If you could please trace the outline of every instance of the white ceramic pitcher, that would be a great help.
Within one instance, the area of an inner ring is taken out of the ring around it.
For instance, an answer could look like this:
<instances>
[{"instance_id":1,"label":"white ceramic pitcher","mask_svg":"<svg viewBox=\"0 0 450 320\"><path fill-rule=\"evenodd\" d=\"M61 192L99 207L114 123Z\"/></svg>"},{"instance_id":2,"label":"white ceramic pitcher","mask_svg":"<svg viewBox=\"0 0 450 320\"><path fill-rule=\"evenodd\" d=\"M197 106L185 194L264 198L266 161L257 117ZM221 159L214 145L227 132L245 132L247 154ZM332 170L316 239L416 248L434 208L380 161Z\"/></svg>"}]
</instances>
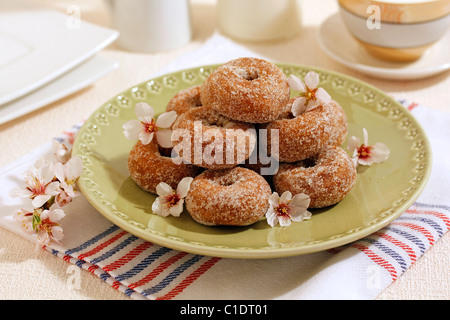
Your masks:
<instances>
[{"instance_id":1,"label":"white ceramic pitcher","mask_svg":"<svg viewBox=\"0 0 450 320\"><path fill-rule=\"evenodd\" d=\"M301 0L218 0L218 22L220 30L226 35L239 40L259 42L266 41L283 40L294 36L301 30Z\"/></svg>"},{"instance_id":2,"label":"white ceramic pitcher","mask_svg":"<svg viewBox=\"0 0 450 320\"><path fill-rule=\"evenodd\" d=\"M192 34L189 0L105 0L111 12L112 22L113 27L121 33L116 43L123 48L133 51L142 52L155 52L171 50L181 46L187 43L191 40Z\"/></svg>"}]
</instances>

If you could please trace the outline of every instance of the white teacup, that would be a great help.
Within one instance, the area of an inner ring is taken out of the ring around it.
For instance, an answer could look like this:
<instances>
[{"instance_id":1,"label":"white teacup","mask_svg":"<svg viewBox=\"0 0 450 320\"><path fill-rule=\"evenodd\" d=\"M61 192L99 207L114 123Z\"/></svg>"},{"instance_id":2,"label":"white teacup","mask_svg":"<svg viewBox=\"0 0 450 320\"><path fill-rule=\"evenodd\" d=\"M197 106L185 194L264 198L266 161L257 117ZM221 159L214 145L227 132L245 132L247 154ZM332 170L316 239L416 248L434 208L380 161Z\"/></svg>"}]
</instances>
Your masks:
<instances>
[{"instance_id":1,"label":"white teacup","mask_svg":"<svg viewBox=\"0 0 450 320\"><path fill-rule=\"evenodd\" d=\"M339 0L340 13L347 28L356 40L372 55L385 60L403 62L416 60L422 56L424 52L440 39L447 31L450 24L450 0Z\"/></svg>"},{"instance_id":2,"label":"white teacup","mask_svg":"<svg viewBox=\"0 0 450 320\"><path fill-rule=\"evenodd\" d=\"M226 35L238 40L253 42L274 41L287 39L296 35L301 30L301 0L218 0L217 4L219 29Z\"/></svg>"},{"instance_id":3,"label":"white teacup","mask_svg":"<svg viewBox=\"0 0 450 320\"><path fill-rule=\"evenodd\" d=\"M111 12L113 27L119 31L120 35L117 41L118 45L128 50L140 52L155 52L171 50L188 43L191 39L192 33L190 15L189 0L106 0Z\"/></svg>"}]
</instances>

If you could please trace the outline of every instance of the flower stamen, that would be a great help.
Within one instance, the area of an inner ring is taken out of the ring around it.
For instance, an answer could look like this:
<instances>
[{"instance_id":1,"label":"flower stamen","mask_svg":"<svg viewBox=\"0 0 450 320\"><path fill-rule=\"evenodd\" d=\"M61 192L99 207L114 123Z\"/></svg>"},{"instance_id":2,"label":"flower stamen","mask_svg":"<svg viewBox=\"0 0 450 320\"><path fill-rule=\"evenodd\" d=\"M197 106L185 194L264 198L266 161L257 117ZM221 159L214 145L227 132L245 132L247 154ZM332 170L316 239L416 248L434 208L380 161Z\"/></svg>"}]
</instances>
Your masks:
<instances>
[{"instance_id":1,"label":"flower stamen","mask_svg":"<svg viewBox=\"0 0 450 320\"><path fill-rule=\"evenodd\" d=\"M280 203L276 209L275 210L278 217L291 218L290 211L291 213L292 207L289 205L284 203Z\"/></svg>"},{"instance_id":2,"label":"flower stamen","mask_svg":"<svg viewBox=\"0 0 450 320\"><path fill-rule=\"evenodd\" d=\"M33 194L29 197L33 200L36 196L45 194L46 186L38 177L34 176L33 176L27 184L26 187L26 189L30 191Z\"/></svg>"},{"instance_id":3,"label":"flower stamen","mask_svg":"<svg viewBox=\"0 0 450 320\"><path fill-rule=\"evenodd\" d=\"M153 118L151 122L144 123L146 122L140 122L144 125L145 131L145 132L149 134L157 132L158 128L154 119Z\"/></svg>"},{"instance_id":4,"label":"flower stamen","mask_svg":"<svg viewBox=\"0 0 450 320\"><path fill-rule=\"evenodd\" d=\"M178 194L174 192L173 194L170 194L165 197L164 201L164 205L169 208L176 206L181 199L181 198Z\"/></svg>"},{"instance_id":5,"label":"flower stamen","mask_svg":"<svg viewBox=\"0 0 450 320\"><path fill-rule=\"evenodd\" d=\"M306 104L307 104L311 101L316 101L317 99L316 95L317 89L312 89L306 88L306 92L301 94L301 96L305 97L307 100Z\"/></svg>"},{"instance_id":6,"label":"flower stamen","mask_svg":"<svg viewBox=\"0 0 450 320\"><path fill-rule=\"evenodd\" d=\"M372 153L372 146L366 146L363 144L358 148L357 153L358 151L358 157L361 159L366 159L370 157Z\"/></svg>"}]
</instances>

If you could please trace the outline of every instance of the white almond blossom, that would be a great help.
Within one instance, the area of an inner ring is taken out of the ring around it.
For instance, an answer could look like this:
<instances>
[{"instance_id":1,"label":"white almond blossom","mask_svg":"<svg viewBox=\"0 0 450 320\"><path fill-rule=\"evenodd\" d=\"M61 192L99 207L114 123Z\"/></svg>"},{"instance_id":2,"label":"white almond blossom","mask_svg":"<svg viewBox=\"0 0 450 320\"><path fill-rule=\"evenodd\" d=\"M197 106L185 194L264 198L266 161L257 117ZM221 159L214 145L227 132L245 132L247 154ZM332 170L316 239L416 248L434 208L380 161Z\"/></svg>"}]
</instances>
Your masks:
<instances>
[{"instance_id":1,"label":"white almond blossom","mask_svg":"<svg viewBox=\"0 0 450 320\"><path fill-rule=\"evenodd\" d=\"M42 206L54 196L55 196L59 193L60 183L57 181L53 181L55 177L54 168L54 164L51 162L47 162L43 165L38 167L31 167L25 174L25 188L21 188L13 189L10 194L13 197L24 197L32 199L32 204L34 208L38 208Z\"/></svg>"},{"instance_id":2,"label":"white almond blossom","mask_svg":"<svg viewBox=\"0 0 450 320\"><path fill-rule=\"evenodd\" d=\"M300 222L311 218L311 213L307 210L310 203L310 199L307 195L302 193L298 194L293 197L291 192L285 191L280 197L278 193L274 192L269 199L269 208L266 214L266 218L269 225L273 227L279 223L282 227L290 226L292 221L296 222Z\"/></svg>"},{"instance_id":3,"label":"white almond blossom","mask_svg":"<svg viewBox=\"0 0 450 320\"><path fill-rule=\"evenodd\" d=\"M303 81L294 75L291 75L288 79L289 86L293 90L299 91L299 96L294 102L292 108L292 114L296 117L305 112L312 110L317 107L321 105L328 105L331 101L331 96L322 88L318 87L320 79L318 74L313 71L309 71L306 75Z\"/></svg>"},{"instance_id":4,"label":"white almond blossom","mask_svg":"<svg viewBox=\"0 0 450 320\"><path fill-rule=\"evenodd\" d=\"M170 215L177 217L183 212L184 199L188 193L191 184L194 178L190 177L187 177L182 179L178 185L176 190L173 190L166 182L162 182L156 187L156 191L159 197L155 200L152 206L152 209L154 213L163 217L167 217Z\"/></svg>"},{"instance_id":5,"label":"white almond blossom","mask_svg":"<svg viewBox=\"0 0 450 320\"><path fill-rule=\"evenodd\" d=\"M363 143L361 144L359 138L354 136L350 137L348 144L348 149L352 155L352 160L356 168L359 165L365 165L369 166L375 163L381 163L387 160L390 155L390 151L387 145L383 143L376 143L370 147L368 140L368 132L364 127L363 132Z\"/></svg>"},{"instance_id":6,"label":"white almond blossom","mask_svg":"<svg viewBox=\"0 0 450 320\"><path fill-rule=\"evenodd\" d=\"M76 183L81 175L82 171L82 160L78 157L72 157L66 164L58 163L55 166L55 174L56 178L60 181L60 193L56 197L56 201L58 205L62 207L70 203L72 199L79 194Z\"/></svg>"},{"instance_id":7,"label":"white almond blossom","mask_svg":"<svg viewBox=\"0 0 450 320\"><path fill-rule=\"evenodd\" d=\"M164 148L172 148L173 144L171 140L172 131L170 128L177 118L177 113L174 111L167 112L160 115L156 121L154 118L154 109L146 103L137 103L135 109L135 113L138 119L134 119L127 122L123 125L124 134L127 139L132 140L140 140L145 145L149 144L153 139L155 135L159 145Z\"/></svg>"},{"instance_id":8,"label":"white almond blossom","mask_svg":"<svg viewBox=\"0 0 450 320\"><path fill-rule=\"evenodd\" d=\"M59 242L63 237L63 230L61 226L55 222L59 221L65 217L64 211L60 209L54 209L52 210L45 210L41 213L40 218L41 221L39 226L37 228L37 234L39 242L44 245L48 245L51 241Z\"/></svg>"},{"instance_id":9,"label":"white almond blossom","mask_svg":"<svg viewBox=\"0 0 450 320\"><path fill-rule=\"evenodd\" d=\"M51 241L59 242L63 237L63 229L57 222L65 217L64 211L60 209L44 210L41 207L32 212L22 209L14 215L14 219L19 222L24 230L29 233L35 233L39 244L44 246L49 245Z\"/></svg>"}]
</instances>

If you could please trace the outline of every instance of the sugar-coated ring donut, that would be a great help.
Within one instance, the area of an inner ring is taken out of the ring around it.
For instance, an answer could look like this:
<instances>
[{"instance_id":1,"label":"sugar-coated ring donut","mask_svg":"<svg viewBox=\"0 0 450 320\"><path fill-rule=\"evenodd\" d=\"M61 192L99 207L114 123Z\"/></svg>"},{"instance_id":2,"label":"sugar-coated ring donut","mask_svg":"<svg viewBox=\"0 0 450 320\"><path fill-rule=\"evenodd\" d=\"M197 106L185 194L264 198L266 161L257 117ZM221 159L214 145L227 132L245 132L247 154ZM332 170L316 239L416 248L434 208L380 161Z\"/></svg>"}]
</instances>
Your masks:
<instances>
[{"instance_id":1,"label":"sugar-coated ring donut","mask_svg":"<svg viewBox=\"0 0 450 320\"><path fill-rule=\"evenodd\" d=\"M250 123L268 123L276 119L288 101L290 96L290 89L286 78L282 71L275 65L265 60L254 58L240 58L229 62L221 66L209 75L201 89L201 98L203 105L210 106L222 114L232 119Z\"/></svg>"},{"instance_id":2,"label":"sugar-coated ring donut","mask_svg":"<svg viewBox=\"0 0 450 320\"><path fill-rule=\"evenodd\" d=\"M334 109L335 119L336 119L335 124L334 133L333 133L331 138L330 139L329 144L337 146L341 146L345 141L347 136L348 130L348 125L347 118L345 112L341 106L336 101L332 100L330 104L330 106Z\"/></svg>"},{"instance_id":3,"label":"sugar-coated ring donut","mask_svg":"<svg viewBox=\"0 0 450 320\"><path fill-rule=\"evenodd\" d=\"M271 130L276 130L275 133L278 132L278 149L280 162L286 162L290 163L300 161L312 157L327 145L334 132L336 126L335 121L336 121L333 108L327 105L319 106L312 110L305 112L294 118L291 112L287 111L296 98L292 98L279 118L273 122L262 126L261 128L267 129L267 148L270 155L276 157L275 146L271 146L276 141L272 141L272 134Z\"/></svg>"},{"instance_id":4,"label":"sugar-coated ring donut","mask_svg":"<svg viewBox=\"0 0 450 320\"><path fill-rule=\"evenodd\" d=\"M186 198L186 208L194 220L201 224L209 226L245 226L250 225L258 221L266 212L269 206L269 198L271 194L271 189L269 185L262 176L248 169L239 167L223 170L206 170L195 178L191 184L190 189Z\"/></svg>"},{"instance_id":5,"label":"sugar-coated ring donut","mask_svg":"<svg viewBox=\"0 0 450 320\"><path fill-rule=\"evenodd\" d=\"M206 169L213 169L217 170L231 168L236 166L250 157L256 145L256 130L252 124L232 120L218 113L213 109L205 107L191 109L180 116L173 125L173 129L172 140L174 144L174 150L184 161Z\"/></svg>"},{"instance_id":6,"label":"sugar-coated ring donut","mask_svg":"<svg viewBox=\"0 0 450 320\"><path fill-rule=\"evenodd\" d=\"M166 107L166 112L173 111L177 112L178 117L179 116L192 108L201 107L202 105L200 94L201 90L201 86L195 86L190 88L184 89L180 91L174 96L172 98L168 103Z\"/></svg>"},{"instance_id":7,"label":"sugar-coated ring donut","mask_svg":"<svg viewBox=\"0 0 450 320\"><path fill-rule=\"evenodd\" d=\"M149 144L145 145L139 141L134 145L129 154L128 161L128 169L131 178L139 187L148 192L152 193L156 193L156 187L160 182L164 182L170 185L175 190L181 180L185 177L193 177L197 175L201 169L195 166L182 163L180 164L175 164L172 160L172 158L162 155L155 138Z\"/></svg>"},{"instance_id":8,"label":"sugar-coated ring donut","mask_svg":"<svg viewBox=\"0 0 450 320\"><path fill-rule=\"evenodd\" d=\"M295 163L284 163L280 165L279 171L274 177L274 185L277 192L281 194L286 191L290 191L293 194L305 193L311 198L310 208L321 208L330 206L342 201L354 186L357 178L357 171L350 157L342 148L334 146L329 146L324 149L316 157Z\"/></svg>"}]
</instances>

